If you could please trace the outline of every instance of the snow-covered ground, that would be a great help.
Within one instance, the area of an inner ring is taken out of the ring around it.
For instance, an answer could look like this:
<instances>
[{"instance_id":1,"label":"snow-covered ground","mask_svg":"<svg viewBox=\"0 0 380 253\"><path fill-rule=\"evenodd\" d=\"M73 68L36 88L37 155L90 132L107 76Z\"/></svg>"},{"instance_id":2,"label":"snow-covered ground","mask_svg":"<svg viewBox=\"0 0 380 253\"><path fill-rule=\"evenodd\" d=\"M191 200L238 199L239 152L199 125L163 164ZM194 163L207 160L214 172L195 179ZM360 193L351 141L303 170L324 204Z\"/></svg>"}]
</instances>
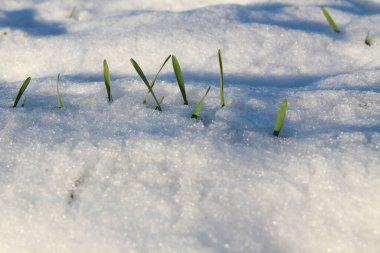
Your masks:
<instances>
[{"instance_id":1,"label":"snow-covered ground","mask_svg":"<svg viewBox=\"0 0 380 253\"><path fill-rule=\"evenodd\" d=\"M342 0L280 0L276 1L244 0L125 0L95 1L2 0L0 14L0 253L109 252L197 252L288 253L355 252L378 253L380 247L380 1ZM150 80L169 54L175 54L181 63L190 104L184 107L170 61L164 68L154 88L157 97L165 96L161 112L154 110L154 102L151 97L146 105L141 103L147 89L128 60L134 57ZM288 98L288 111L280 138L271 136L279 105L284 98ZM226 107L219 107L219 69L217 51L220 47L223 53ZM27 100L24 108L10 107L22 82L28 75L33 78L25 93ZM111 74L113 103L108 105L102 70L103 59L107 59ZM198 121L190 117L195 105L207 89L208 85L212 86ZM325 6L343 31L338 34L333 32L320 10ZM62 110L57 109L56 76L61 73ZM364 39L368 31L373 39L373 46L365 46Z\"/></svg>"}]
</instances>

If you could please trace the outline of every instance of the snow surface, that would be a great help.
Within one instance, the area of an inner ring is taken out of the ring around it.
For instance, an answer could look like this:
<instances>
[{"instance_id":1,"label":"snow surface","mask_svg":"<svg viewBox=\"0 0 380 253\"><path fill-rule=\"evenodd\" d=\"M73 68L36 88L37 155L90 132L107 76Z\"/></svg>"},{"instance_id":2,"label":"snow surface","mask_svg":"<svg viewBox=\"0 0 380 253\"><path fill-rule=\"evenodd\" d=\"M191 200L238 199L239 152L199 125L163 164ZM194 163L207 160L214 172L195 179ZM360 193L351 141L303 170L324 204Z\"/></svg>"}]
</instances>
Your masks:
<instances>
[{"instance_id":1,"label":"snow surface","mask_svg":"<svg viewBox=\"0 0 380 253\"><path fill-rule=\"evenodd\" d=\"M0 252L107 252L111 253L126 252L260 252L264 253L321 252L380 252L380 39L380 1L222 0L136 0L88 1L2 0L0 14L0 193ZM183 106L170 62L164 68L154 89L158 97L165 96L162 112L155 111L153 99L142 105L146 88L128 61L132 56L151 79L169 54L176 54L183 70L190 106ZM284 98L288 99L288 111L280 138L273 138L272 133L279 105ZM223 49L226 107L219 108L219 83L218 48ZM25 94L27 98L25 108L10 108L22 81L29 75L33 78ZM102 74L102 62L106 57L111 71L113 103L108 105ZM198 121L190 118L194 106L204 93L208 85L212 86ZM343 31L335 35L322 14L320 6L325 6ZM59 111L55 94L57 73L62 75L60 89L64 107ZM369 30L374 42L371 47L364 45L364 37Z\"/></svg>"}]
</instances>

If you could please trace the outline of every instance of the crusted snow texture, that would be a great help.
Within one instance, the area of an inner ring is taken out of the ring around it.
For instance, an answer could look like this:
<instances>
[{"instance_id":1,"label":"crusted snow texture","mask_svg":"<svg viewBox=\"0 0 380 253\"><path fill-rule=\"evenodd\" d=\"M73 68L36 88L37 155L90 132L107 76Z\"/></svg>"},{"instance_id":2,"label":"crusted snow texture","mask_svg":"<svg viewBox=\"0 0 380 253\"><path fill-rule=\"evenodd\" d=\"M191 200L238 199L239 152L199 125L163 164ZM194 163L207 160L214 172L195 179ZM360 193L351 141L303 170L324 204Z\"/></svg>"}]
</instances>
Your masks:
<instances>
[{"instance_id":1,"label":"crusted snow texture","mask_svg":"<svg viewBox=\"0 0 380 253\"><path fill-rule=\"evenodd\" d=\"M376 253L380 248L380 49L377 41L380 36L380 1L317 1L283 0L276 1L222 0L76 1L4 0L0 12L0 196L0 253L121 252L274 253L313 252ZM161 112L157 111L151 95L146 105L141 104L147 89L128 61L132 57L137 61L150 81L169 54L175 54L181 64L190 106L184 106L170 61L164 68L154 87L157 98L165 97ZM29 76L33 78L25 93L27 97L24 108L10 108L23 79ZM288 101L287 113L279 139L272 135L279 106L286 97ZM219 106L219 67L217 51L222 49L225 78L225 108ZM103 80L102 59L107 59L111 75L111 90L114 102L109 104ZM212 86L198 120L190 119L193 109L210 84ZM322 5L327 8L342 32L335 34L320 10ZM60 92L64 108L57 109L56 76L61 73ZM373 40L372 46L365 45L364 38L369 30Z\"/></svg>"}]
</instances>

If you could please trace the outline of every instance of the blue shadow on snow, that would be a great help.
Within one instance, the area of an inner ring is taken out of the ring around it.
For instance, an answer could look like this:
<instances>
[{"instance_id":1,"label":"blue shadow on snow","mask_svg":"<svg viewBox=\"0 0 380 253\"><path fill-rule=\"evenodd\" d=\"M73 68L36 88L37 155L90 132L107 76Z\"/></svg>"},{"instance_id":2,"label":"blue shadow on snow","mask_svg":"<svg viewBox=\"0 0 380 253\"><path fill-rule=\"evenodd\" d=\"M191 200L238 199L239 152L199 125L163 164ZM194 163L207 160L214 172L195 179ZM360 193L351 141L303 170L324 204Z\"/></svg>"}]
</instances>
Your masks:
<instances>
[{"instance_id":1,"label":"blue shadow on snow","mask_svg":"<svg viewBox=\"0 0 380 253\"><path fill-rule=\"evenodd\" d=\"M21 9L23 10L7 11L0 11L0 28L7 28L20 30L32 36L53 36L60 35L66 33L66 29L61 24L54 22L44 22L37 19L37 12L32 9Z\"/></svg>"}]
</instances>

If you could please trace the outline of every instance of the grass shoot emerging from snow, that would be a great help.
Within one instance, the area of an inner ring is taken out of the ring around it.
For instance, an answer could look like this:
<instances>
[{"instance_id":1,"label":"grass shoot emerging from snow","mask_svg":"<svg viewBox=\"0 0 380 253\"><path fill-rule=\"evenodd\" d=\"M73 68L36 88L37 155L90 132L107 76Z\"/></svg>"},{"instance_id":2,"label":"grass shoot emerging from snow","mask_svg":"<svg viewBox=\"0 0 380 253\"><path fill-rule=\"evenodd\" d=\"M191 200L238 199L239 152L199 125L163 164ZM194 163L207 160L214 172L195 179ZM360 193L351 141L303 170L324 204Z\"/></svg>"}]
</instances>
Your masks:
<instances>
[{"instance_id":1,"label":"grass shoot emerging from snow","mask_svg":"<svg viewBox=\"0 0 380 253\"><path fill-rule=\"evenodd\" d=\"M56 93L58 105L58 107L60 110L63 106L61 98L59 91L59 84L60 78L60 74L58 74L57 78Z\"/></svg>"},{"instance_id":2,"label":"grass shoot emerging from snow","mask_svg":"<svg viewBox=\"0 0 380 253\"><path fill-rule=\"evenodd\" d=\"M24 92L29 84L31 80L31 77L28 77L23 83L19 90L17 95L16 96L13 106L14 107L16 107L18 103ZM23 103L24 105L25 103L25 97Z\"/></svg>"},{"instance_id":3,"label":"grass shoot emerging from snow","mask_svg":"<svg viewBox=\"0 0 380 253\"><path fill-rule=\"evenodd\" d=\"M280 107L276 121L273 134L274 136L278 137L282 128L283 123L285 118L287 106L287 99L284 99Z\"/></svg>"},{"instance_id":4,"label":"grass shoot emerging from snow","mask_svg":"<svg viewBox=\"0 0 380 253\"><path fill-rule=\"evenodd\" d=\"M160 102L158 101L156 96L154 92L145 75L140 67L136 61L132 58L131 57L130 61L132 65L140 77L143 81L144 83L147 87L149 92L151 93L154 100L156 104L156 109L160 111L162 111L160 104ZM160 100L163 101L163 99Z\"/></svg>"},{"instance_id":5,"label":"grass shoot emerging from snow","mask_svg":"<svg viewBox=\"0 0 380 253\"><path fill-rule=\"evenodd\" d=\"M77 6L76 8L76 6L74 7L73 8L69 16L69 18L76 19Z\"/></svg>"},{"instance_id":6,"label":"grass shoot emerging from snow","mask_svg":"<svg viewBox=\"0 0 380 253\"><path fill-rule=\"evenodd\" d=\"M364 41L366 45L371 46L372 45L372 41L370 36L370 32L368 32L366 36Z\"/></svg>"},{"instance_id":7,"label":"grass shoot emerging from snow","mask_svg":"<svg viewBox=\"0 0 380 253\"><path fill-rule=\"evenodd\" d=\"M224 80L223 71L222 54L220 48L218 51L219 64L220 68L220 101L221 107L223 107L225 106L224 95Z\"/></svg>"},{"instance_id":8,"label":"grass shoot emerging from snow","mask_svg":"<svg viewBox=\"0 0 380 253\"><path fill-rule=\"evenodd\" d=\"M165 97L164 96L160 99L159 104L160 105L161 105ZM155 110L158 110L158 106L157 107L156 105Z\"/></svg>"},{"instance_id":9,"label":"grass shoot emerging from snow","mask_svg":"<svg viewBox=\"0 0 380 253\"><path fill-rule=\"evenodd\" d=\"M164 62L157 73L154 78L151 82L150 85L151 89L152 89L157 79L159 74L169 59L170 59L171 55L169 55L165 60ZM144 98L143 103L144 104L146 104L146 102L150 93L150 92L149 88ZM160 105L162 103L163 97L160 101Z\"/></svg>"},{"instance_id":10,"label":"grass shoot emerging from snow","mask_svg":"<svg viewBox=\"0 0 380 253\"><path fill-rule=\"evenodd\" d=\"M178 60L174 54L172 57L172 63L175 74L179 88L181 92L184 101L184 105L188 105L188 101L186 96L186 92L185 88L184 81L182 73Z\"/></svg>"},{"instance_id":11,"label":"grass shoot emerging from snow","mask_svg":"<svg viewBox=\"0 0 380 253\"><path fill-rule=\"evenodd\" d=\"M27 97L25 95L22 101L21 106L22 107L24 107L26 102Z\"/></svg>"},{"instance_id":12,"label":"grass shoot emerging from snow","mask_svg":"<svg viewBox=\"0 0 380 253\"><path fill-rule=\"evenodd\" d=\"M323 7L321 8L324 15L327 20L333 29L336 33L339 33L340 31L339 27L338 27L329 13L325 7Z\"/></svg>"},{"instance_id":13,"label":"grass shoot emerging from snow","mask_svg":"<svg viewBox=\"0 0 380 253\"><path fill-rule=\"evenodd\" d=\"M204 101L206 97L210 90L211 86L209 86L206 92L199 102L198 103L195 108L192 114L192 118L198 119L200 111L201 111Z\"/></svg>"},{"instance_id":14,"label":"grass shoot emerging from snow","mask_svg":"<svg viewBox=\"0 0 380 253\"><path fill-rule=\"evenodd\" d=\"M103 68L104 80L107 92L109 104L110 103L114 100L113 99L111 93L111 85L109 69L106 59L104 59L103 64Z\"/></svg>"}]
</instances>

